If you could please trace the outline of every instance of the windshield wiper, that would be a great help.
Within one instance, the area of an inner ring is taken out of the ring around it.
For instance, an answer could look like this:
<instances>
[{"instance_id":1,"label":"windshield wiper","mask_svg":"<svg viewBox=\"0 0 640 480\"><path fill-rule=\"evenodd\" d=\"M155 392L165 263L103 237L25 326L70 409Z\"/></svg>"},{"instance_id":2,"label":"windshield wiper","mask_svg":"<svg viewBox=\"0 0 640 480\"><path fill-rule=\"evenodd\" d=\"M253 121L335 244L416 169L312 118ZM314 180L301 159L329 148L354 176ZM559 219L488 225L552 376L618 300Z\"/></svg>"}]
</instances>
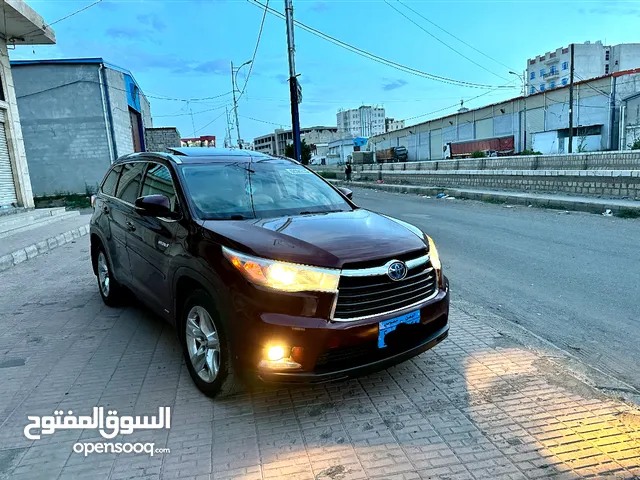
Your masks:
<instances>
[{"instance_id":1,"label":"windshield wiper","mask_svg":"<svg viewBox=\"0 0 640 480\"><path fill-rule=\"evenodd\" d=\"M232 163L225 165L225 167L234 166L238 168L240 168L246 171L251 173L255 173L255 171L251 169L240 164L240 162L236 162Z\"/></svg>"},{"instance_id":2,"label":"windshield wiper","mask_svg":"<svg viewBox=\"0 0 640 480\"><path fill-rule=\"evenodd\" d=\"M342 212L345 210L328 210L324 211L317 211L313 212L311 211L307 211L299 212L298 215L320 214L332 213L337 212Z\"/></svg>"}]
</instances>

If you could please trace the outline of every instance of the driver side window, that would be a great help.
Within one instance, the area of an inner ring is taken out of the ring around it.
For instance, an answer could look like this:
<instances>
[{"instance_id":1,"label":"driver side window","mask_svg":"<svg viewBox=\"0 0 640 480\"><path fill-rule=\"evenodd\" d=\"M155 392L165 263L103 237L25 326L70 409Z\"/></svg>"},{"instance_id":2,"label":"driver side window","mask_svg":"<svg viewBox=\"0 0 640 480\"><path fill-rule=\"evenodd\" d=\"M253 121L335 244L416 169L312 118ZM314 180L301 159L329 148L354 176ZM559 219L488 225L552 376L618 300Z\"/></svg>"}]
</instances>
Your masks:
<instances>
[{"instance_id":1,"label":"driver side window","mask_svg":"<svg viewBox=\"0 0 640 480\"><path fill-rule=\"evenodd\" d=\"M177 197L170 171L166 166L154 163L150 163L144 179L144 182L142 187L141 196L160 194L169 198L173 213L177 211Z\"/></svg>"}]
</instances>

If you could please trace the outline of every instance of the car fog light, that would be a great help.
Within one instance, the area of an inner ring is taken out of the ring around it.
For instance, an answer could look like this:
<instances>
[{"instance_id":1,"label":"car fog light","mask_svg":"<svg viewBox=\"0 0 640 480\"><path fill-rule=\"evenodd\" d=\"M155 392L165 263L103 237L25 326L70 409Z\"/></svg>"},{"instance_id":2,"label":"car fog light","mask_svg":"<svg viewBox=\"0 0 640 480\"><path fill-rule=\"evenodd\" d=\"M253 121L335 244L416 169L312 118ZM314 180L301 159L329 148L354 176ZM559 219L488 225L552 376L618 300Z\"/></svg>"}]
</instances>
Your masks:
<instances>
[{"instance_id":1,"label":"car fog light","mask_svg":"<svg viewBox=\"0 0 640 480\"><path fill-rule=\"evenodd\" d=\"M273 346L268 349L267 356L268 360L273 362L278 361L283 359L285 355L285 351L283 347L281 346Z\"/></svg>"}]
</instances>

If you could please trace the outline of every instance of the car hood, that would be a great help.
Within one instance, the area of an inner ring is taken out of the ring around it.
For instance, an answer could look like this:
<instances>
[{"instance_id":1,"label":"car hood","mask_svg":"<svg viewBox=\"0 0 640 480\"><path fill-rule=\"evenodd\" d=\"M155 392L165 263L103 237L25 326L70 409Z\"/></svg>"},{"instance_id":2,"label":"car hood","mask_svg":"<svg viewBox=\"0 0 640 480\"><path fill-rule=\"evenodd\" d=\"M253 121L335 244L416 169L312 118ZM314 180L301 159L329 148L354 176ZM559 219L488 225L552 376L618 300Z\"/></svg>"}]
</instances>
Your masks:
<instances>
[{"instance_id":1,"label":"car hood","mask_svg":"<svg viewBox=\"0 0 640 480\"><path fill-rule=\"evenodd\" d=\"M233 249L261 257L315 266L333 268L341 268L346 264L382 259L425 248L425 244L418 229L406 223L363 209L357 209L352 211L282 217L274 219L260 219L237 221L203 221L203 226L216 242Z\"/></svg>"}]
</instances>

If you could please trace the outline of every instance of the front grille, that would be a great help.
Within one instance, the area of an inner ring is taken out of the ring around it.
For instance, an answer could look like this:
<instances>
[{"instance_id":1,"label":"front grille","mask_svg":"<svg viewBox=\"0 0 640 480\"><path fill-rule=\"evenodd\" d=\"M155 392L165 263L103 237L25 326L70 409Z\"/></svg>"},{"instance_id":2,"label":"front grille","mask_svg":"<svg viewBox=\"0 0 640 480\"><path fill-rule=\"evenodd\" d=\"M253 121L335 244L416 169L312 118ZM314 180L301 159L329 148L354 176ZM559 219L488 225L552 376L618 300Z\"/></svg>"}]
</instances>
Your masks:
<instances>
[{"instance_id":1,"label":"front grille","mask_svg":"<svg viewBox=\"0 0 640 480\"><path fill-rule=\"evenodd\" d=\"M377 340L354 346L330 348L317 358L314 370L318 373L328 372L340 369L345 369L378 361L418 346L424 343L426 339L432 336L439 330L447 326L447 315L443 315L426 324L418 324L404 325L405 328L387 334L386 341L388 347L381 349L377 347Z\"/></svg>"},{"instance_id":2,"label":"front grille","mask_svg":"<svg viewBox=\"0 0 640 480\"><path fill-rule=\"evenodd\" d=\"M334 319L339 320L352 319L377 315L403 308L419 302L433 295L437 288L437 276L429 261L409 270L406 277L400 281L393 281L385 274L369 276L342 276L339 283L338 292L338 298L334 315Z\"/></svg>"}]
</instances>

